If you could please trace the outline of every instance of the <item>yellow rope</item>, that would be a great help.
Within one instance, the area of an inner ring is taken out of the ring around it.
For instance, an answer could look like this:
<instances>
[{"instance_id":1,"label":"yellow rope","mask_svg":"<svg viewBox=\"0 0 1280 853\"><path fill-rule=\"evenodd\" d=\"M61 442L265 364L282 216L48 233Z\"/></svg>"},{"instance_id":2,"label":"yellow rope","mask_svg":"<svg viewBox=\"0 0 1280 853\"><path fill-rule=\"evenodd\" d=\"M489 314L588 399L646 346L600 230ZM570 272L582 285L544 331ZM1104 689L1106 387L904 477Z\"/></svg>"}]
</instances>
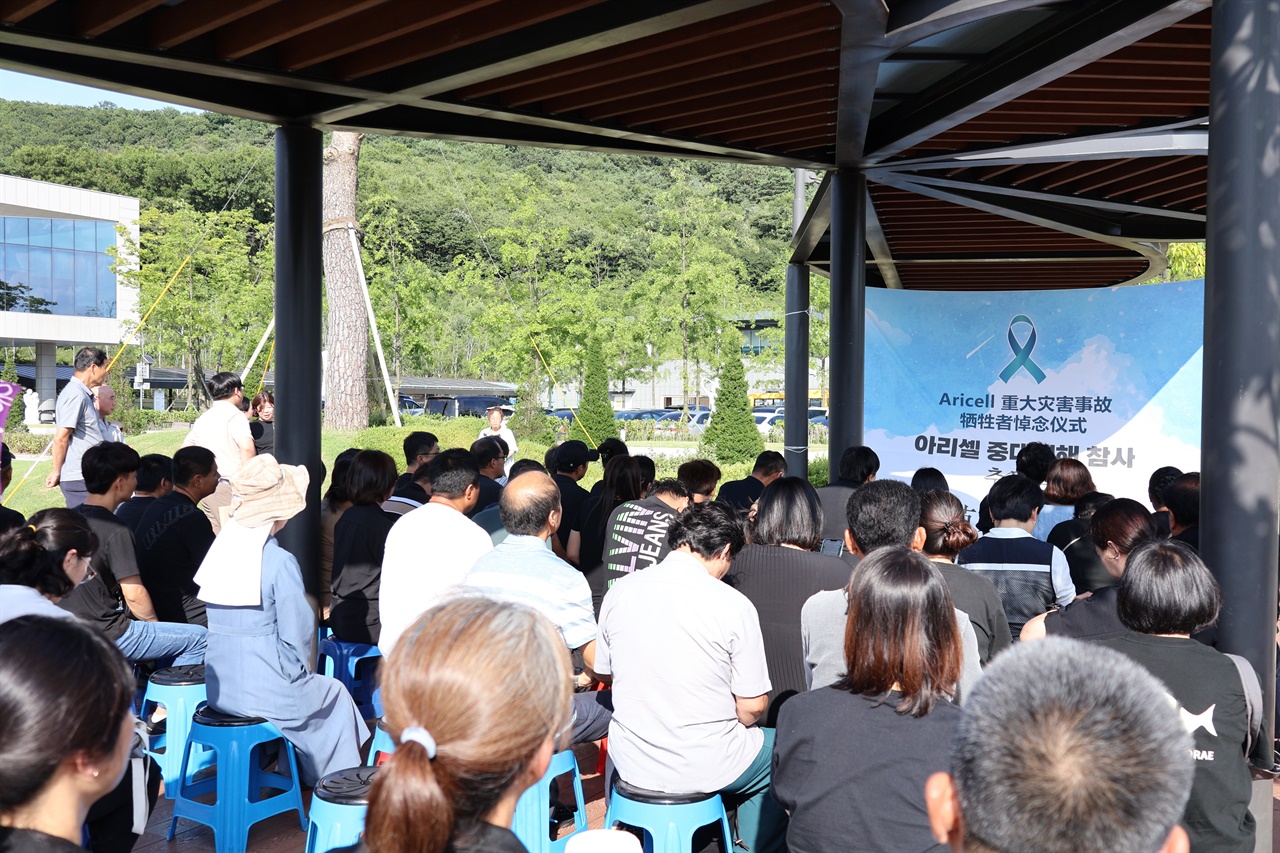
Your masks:
<instances>
[{"instance_id":1,"label":"yellow rope","mask_svg":"<svg viewBox=\"0 0 1280 853\"><path fill-rule=\"evenodd\" d=\"M115 355L108 364L106 373L109 373L120 356L128 347L144 326L151 315L169 291L194 254L194 250L185 257L179 267L138 324L117 350Z\"/></svg>"},{"instance_id":2,"label":"yellow rope","mask_svg":"<svg viewBox=\"0 0 1280 853\"><path fill-rule=\"evenodd\" d=\"M528 328L526 324L526 332L535 351L553 383L553 387L561 393L563 398L567 400L567 395L560 386L536 342L532 334L528 332ZM576 422L586 436L592 447L598 448L598 445L582 422L575 409L566 404L573 416L573 422Z\"/></svg>"},{"instance_id":3,"label":"yellow rope","mask_svg":"<svg viewBox=\"0 0 1280 853\"><path fill-rule=\"evenodd\" d=\"M273 337L267 358L263 370L262 377L255 393L255 397L260 393L261 393L265 384L265 376L271 365L271 361L274 351L275 342Z\"/></svg>"}]
</instances>

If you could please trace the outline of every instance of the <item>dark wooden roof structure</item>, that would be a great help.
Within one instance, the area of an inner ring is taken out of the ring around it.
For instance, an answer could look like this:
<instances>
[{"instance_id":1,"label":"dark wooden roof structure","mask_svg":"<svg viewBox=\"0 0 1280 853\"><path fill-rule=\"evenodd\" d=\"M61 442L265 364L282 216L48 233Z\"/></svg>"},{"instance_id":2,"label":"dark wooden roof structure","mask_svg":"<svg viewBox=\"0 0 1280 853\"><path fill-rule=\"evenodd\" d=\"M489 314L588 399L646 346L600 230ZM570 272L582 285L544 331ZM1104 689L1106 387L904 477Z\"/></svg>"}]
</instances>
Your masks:
<instances>
[{"instance_id":1,"label":"dark wooden roof structure","mask_svg":"<svg viewBox=\"0 0 1280 853\"><path fill-rule=\"evenodd\" d=\"M1164 270L1164 242L1204 238L1210 0L577 0L0 0L0 66L270 122L451 139L712 159L814 169L861 168L869 178L868 284L894 287L941 289L1104 286L1140 280ZM826 272L829 214L822 187L796 242L795 259Z\"/></svg>"}]
</instances>

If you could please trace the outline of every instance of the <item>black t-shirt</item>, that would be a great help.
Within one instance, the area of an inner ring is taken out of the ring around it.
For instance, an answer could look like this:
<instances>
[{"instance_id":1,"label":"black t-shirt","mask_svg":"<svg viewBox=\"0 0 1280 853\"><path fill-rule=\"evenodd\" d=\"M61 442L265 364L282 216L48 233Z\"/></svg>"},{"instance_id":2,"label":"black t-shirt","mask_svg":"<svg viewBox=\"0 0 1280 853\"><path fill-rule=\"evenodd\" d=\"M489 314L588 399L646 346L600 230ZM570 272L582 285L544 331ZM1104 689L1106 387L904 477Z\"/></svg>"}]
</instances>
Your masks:
<instances>
[{"instance_id":1,"label":"black t-shirt","mask_svg":"<svg viewBox=\"0 0 1280 853\"><path fill-rule=\"evenodd\" d=\"M510 829L480 822L470 833L454 838L446 848L445 853L528 853L527 849ZM331 853L369 853L368 846L363 842L349 847L335 849Z\"/></svg>"},{"instance_id":2,"label":"black t-shirt","mask_svg":"<svg viewBox=\"0 0 1280 853\"><path fill-rule=\"evenodd\" d=\"M772 796L791 813L786 842L791 853L809 853L851 850L892 853L946 850L932 837L924 799L925 782L932 773L949 769L952 736L960 719L960 708L941 698L924 717L899 716L894 709L900 694L877 697L855 695L828 686L792 697L782 708L777 726L771 778Z\"/></svg>"},{"instance_id":3,"label":"black t-shirt","mask_svg":"<svg viewBox=\"0 0 1280 853\"><path fill-rule=\"evenodd\" d=\"M250 428L256 455L274 454L274 421L269 422L255 420L250 422Z\"/></svg>"},{"instance_id":4,"label":"black t-shirt","mask_svg":"<svg viewBox=\"0 0 1280 853\"><path fill-rule=\"evenodd\" d=\"M145 513L157 499L151 496L140 496L133 497L119 505L115 512L116 517L128 525L135 535L135 541L138 534L138 527Z\"/></svg>"},{"instance_id":5,"label":"black t-shirt","mask_svg":"<svg viewBox=\"0 0 1280 853\"><path fill-rule=\"evenodd\" d=\"M394 523L400 516L384 512L377 506L353 505L344 512L335 526L332 583L332 599L329 622L334 635L347 642L377 644L380 634L379 590L381 570L387 537Z\"/></svg>"},{"instance_id":6,"label":"black t-shirt","mask_svg":"<svg viewBox=\"0 0 1280 853\"><path fill-rule=\"evenodd\" d=\"M472 510L466 514L469 518L491 505L498 503L504 488L494 480L482 474L479 479L478 488L479 495L476 503Z\"/></svg>"},{"instance_id":7,"label":"black t-shirt","mask_svg":"<svg viewBox=\"0 0 1280 853\"><path fill-rule=\"evenodd\" d=\"M586 578L591 589L594 609L598 618L604 594L607 587L606 569L603 556L605 541L605 520L600 517L604 511L599 495L592 495L584 505L570 528L579 532L580 540L578 568Z\"/></svg>"},{"instance_id":8,"label":"black t-shirt","mask_svg":"<svg viewBox=\"0 0 1280 853\"><path fill-rule=\"evenodd\" d=\"M123 635L128 628L129 618L117 578L130 578L139 575L132 533L127 525L104 508L85 504L78 508L99 540L99 545L90 564L97 576L78 587L58 602L60 606L92 625L113 641Z\"/></svg>"},{"instance_id":9,"label":"black t-shirt","mask_svg":"<svg viewBox=\"0 0 1280 853\"><path fill-rule=\"evenodd\" d=\"M730 505L744 513L750 510L751 505L759 498L764 488L764 484L753 476L749 476L744 479L726 482L720 488L716 499L721 502Z\"/></svg>"},{"instance_id":10,"label":"black t-shirt","mask_svg":"<svg viewBox=\"0 0 1280 853\"><path fill-rule=\"evenodd\" d=\"M780 546L752 545L743 549L734 559L725 581L747 597L756 608L762 633L770 681L769 707L762 726L775 727L779 708L794 695L805 691L807 666L804 655L801 627L801 610L808 598L820 591L843 589L849 582L850 570L847 564L837 557Z\"/></svg>"},{"instance_id":11,"label":"black t-shirt","mask_svg":"<svg viewBox=\"0 0 1280 853\"><path fill-rule=\"evenodd\" d=\"M82 847L69 841L34 830L5 827L0 827L0 853L83 853Z\"/></svg>"},{"instance_id":12,"label":"black t-shirt","mask_svg":"<svg viewBox=\"0 0 1280 853\"><path fill-rule=\"evenodd\" d=\"M1072 579L1078 594L1114 586L1117 580L1107 572L1089 534L1090 519L1071 519L1055 525L1047 537L1047 541L1062 550L1067 559Z\"/></svg>"},{"instance_id":13,"label":"black t-shirt","mask_svg":"<svg viewBox=\"0 0 1280 853\"><path fill-rule=\"evenodd\" d=\"M156 500L144 516L137 529L138 557L142 580L150 595L159 621L202 625L208 626L204 603L198 599L199 588L193 579L215 538L210 521L191 499L181 492L174 491L164 497Z\"/></svg>"},{"instance_id":14,"label":"black t-shirt","mask_svg":"<svg viewBox=\"0 0 1280 853\"><path fill-rule=\"evenodd\" d=\"M590 494L578 484L576 480L566 474L556 473L553 478L559 488L561 497L562 519L572 520L577 518ZM562 547L567 546L571 524L562 524L557 533Z\"/></svg>"},{"instance_id":15,"label":"black t-shirt","mask_svg":"<svg viewBox=\"0 0 1280 853\"><path fill-rule=\"evenodd\" d=\"M948 585L955 608L960 610L968 616L977 637L980 663L985 666L992 657L1012 644L1012 636L999 593L990 580L963 567L949 562L935 561L934 565L939 569Z\"/></svg>"},{"instance_id":16,"label":"black t-shirt","mask_svg":"<svg viewBox=\"0 0 1280 853\"><path fill-rule=\"evenodd\" d=\"M671 523L678 513L657 496L623 503L611 514L607 527L602 557L606 568L606 587L618 579L632 572L649 567L661 561L671 551L667 541Z\"/></svg>"},{"instance_id":17,"label":"black t-shirt","mask_svg":"<svg viewBox=\"0 0 1280 853\"><path fill-rule=\"evenodd\" d=\"M1096 641L1123 636L1129 632L1118 616L1117 603L1118 589L1113 586L1097 590L1089 598L1078 598L1063 609L1046 613L1044 627L1047 634Z\"/></svg>"},{"instance_id":18,"label":"black t-shirt","mask_svg":"<svg viewBox=\"0 0 1280 853\"><path fill-rule=\"evenodd\" d=\"M1178 705L1184 725L1193 728L1195 772L1191 793L1182 821L1190 837L1191 849L1197 853L1249 853L1253 850L1257 824L1248 811L1251 794L1251 776L1244 753L1249 724L1243 684L1236 666L1226 656L1191 639L1152 636L1132 632L1101 642L1130 656L1166 685Z\"/></svg>"},{"instance_id":19,"label":"black t-shirt","mask_svg":"<svg viewBox=\"0 0 1280 853\"><path fill-rule=\"evenodd\" d=\"M837 480L836 482L820 488L817 491L824 517L823 538L828 539L842 539L848 526L847 515L847 505L849 496L857 489L858 485L849 481Z\"/></svg>"},{"instance_id":20,"label":"black t-shirt","mask_svg":"<svg viewBox=\"0 0 1280 853\"><path fill-rule=\"evenodd\" d=\"M23 526L25 523L25 519L21 513L6 507L0 507L0 533Z\"/></svg>"}]
</instances>

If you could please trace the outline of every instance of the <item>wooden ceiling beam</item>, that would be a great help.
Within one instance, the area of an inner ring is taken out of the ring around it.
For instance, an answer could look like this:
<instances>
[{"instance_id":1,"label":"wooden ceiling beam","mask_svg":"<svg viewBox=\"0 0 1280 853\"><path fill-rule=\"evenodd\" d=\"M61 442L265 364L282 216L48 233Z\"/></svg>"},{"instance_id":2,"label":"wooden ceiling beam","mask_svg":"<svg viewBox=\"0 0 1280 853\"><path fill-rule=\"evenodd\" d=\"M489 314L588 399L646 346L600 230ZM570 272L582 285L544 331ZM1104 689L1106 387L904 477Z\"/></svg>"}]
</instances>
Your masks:
<instances>
[{"instance_id":1,"label":"wooden ceiling beam","mask_svg":"<svg viewBox=\"0 0 1280 853\"><path fill-rule=\"evenodd\" d=\"M1141 176L1174 168L1178 164L1201 158L1178 157L1170 159L1160 158L1142 165L1136 165L1115 176L1105 176L1100 180L1096 180L1074 186L1072 194L1099 193L1108 197L1125 190L1125 186ZM1192 168L1203 168L1203 160L1197 166Z\"/></svg>"},{"instance_id":2,"label":"wooden ceiling beam","mask_svg":"<svg viewBox=\"0 0 1280 853\"><path fill-rule=\"evenodd\" d=\"M1126 168L1128 164L1134 162L1134 158L1126 158L1114 161L1099 161L1088 169L1078 170L1057 180L1044 184L1043 189L1052 190L1112 169ZM1083 163L1076 163L1077 166L1086 165ZM1074 187L1070 192L1075 192Z\"/></svg>"},{"instance_id":3,"label":"wooden ceiling beam","mask_svg":"<svg viewBox=\"0 0 1280 853\"><path fill-rule=\"evenodd\" d=\"M1180 191L1207 179L1205 163L1197 165L1185 165L1179 169L1158 175L1154 175L1138 183L1126 184L1113 192L1114 195L1128 198L1134 201L1147 201L1160 197L1170 191ZM1200 180L1188 181L1189 176L1199 176ZM1140 189L1148 192L1138 193Z\"/></svg>"},{"instance_id":4,"label":"wooden ceiling beam","mask_svg":"<svg viewBox=\"0 0 1280 853\"><path fill-rule=\"evenodd\" d=\"M335 69L338 76L346 80L362 78L475 44L564 16L597 4L604 0L520 0L514 4L508 4L499 9L479 8L415 33L402 35L379 44L344 56L337 61Z\"/></svg>"},{"instance_id":5,"label":"wooden ceiling beam","mask_svg":"<svg viewBox=\"0 0 1280 853\"><path fill-rule=\"evenodd\" d=\"M159 6L164 4L167 0L78 0L73 11L73 25L76 36L89 39L96 38Z\"/></svg>"},{"instance_id":6,"label":"wooden ceiling beam","mask_svg":"<svg viewBox=\"0 0 1280 853\"><path fill-rule=\"evenodd\" d=\"M520 72L492 79L456 92L457 96L467 100L482 98L564 77L592 72L612 66L631 63L652 55L682 48L693 50L705 39L731 35L744 29L788 19L830 6L830 0L810 0L804 3L793 0L776 0L743 13L721 16L619 45L612 45L606 48Z\"/></svg>"},{"instance_id":7,"label":"wooden ceiling beam","mask_svg":"<svg viewBox=\"0 0 1280 853\"><path fill-rule=\"evenodd\" d=\"M190 1L164 8L148 19L148 42L151 48L163 50L169 49L274 5L281 0L218 0L214 3L200 4Z\"/></svg>"},{"instance_id":8,"label":"wooden ceiling beam","mask_svg":"<svg viewBox=\"0 0 1280 853\"><path fill-rule=\"evenodd\" d=\"M585 75L571 82L556 80L499 94L499 101L505 106L522 106L540 102L552 113L570 112L664 88L664 81L682 81L691 83L732 73L724 68L732 68L742 71L820 52L838 46L838 29L809 17L767 27L742 31L700 52L686 49L653 55L616 69L616 74L611 76L602 71Z\"/></svg>"},{"instance_id":9,"label":"wooden ceiling beam","mask_svg":"<svg viewBox=\"0 0 1280 853\"><path fill-rule=\"evenodd\" d=\"M57 0L0 0L0 24L7 25L17 24L34 14L53 4Z\"/></svg>"},{"instance_id":10,"label":"wooden ceiling beam","mask_svg":"<svg viewBox=\"0 0 1280 853\"><path fill-rule=\"evenodd\" d=\"M749 147L774 148L784 147L796 142L807 142L833 138L835 133L835 123L833 122L812 127L797 128L787 132L782 132L766 135L749 137L738 141L743 142L749 141L753 144ZM729 142L723 139L720 141Z\"/></svg>"},{"instance_id":11,"label":"wooden ceiling beam","mask_svg":"<svg viewBox=\"0 0 1280 853\"><path fill-rule=\"evenodd\" d=\"M701 103L701 110L688 107L670 108L680 111L682 115L664 120L643 117L654 113L625 115L618 118L618 123L628 126L652 125L664 132L674 132L697 126L702 121L712 122L733 117L747 117L763 113L786 106L805 106L824 101L834 101L838 90L834 83L825 81L805 87L792 87L784 83L769 91L757 90L743 92L736 97L715 97L692 103Z\"/></svg>"},{"instance_id":12,"label":"wooden ceiling beam","mask_svg":"<svg viewBox=\"0 0 1280 853\"><path fill-rule=\"evenodd\" d=\"M278 67L291 71L301 70L335 58L356 52L429 27L493 4L499 0L458 0L451 2L412 0L392 0L350 20L342 20L285 41L277 46Z\"/></svg>"},{"instance_id":13,"label":"wooden ceiling beam","mask_svg":"<svg viewBox=\"0 0 1280 853\"><path fill-rule=\"evenodd\" d=\"M836 111L834 101L828 98L822 98L807 104L794 103L748 116L739 116L685 129L684 135L699 137L704 136L715 136L722 133L770 126L790 122L808 122L813 119L834 115Z\"/></svg>"},{"instance_id":14,"label":"wooden ceiling beam","mask_svg":"<svg viewBox=\"0 0 1280 853\"><path fill-rule=\"evenodd\" d=\"M692 102L703 102L729 96L750 95L763 85L781 85L794 80L802 80L827 71L832 72L832 80L838 68L838 53L833 49L827 49L795 60L745 71L720 82L714 87L677 84L660 91L583 110L581 116L591 121L614 119L622 115L631 116L643 111L687 107ZM645 123L638 120L629 124Z\"/></svg>"},{"instance_id":15,"label":"wooden ceiling beam","mask_svg":"<svg viewBox=\"0 0 1280 853\"><path fill-rule=\"evenodd\" d=\"M219 29L215 34L215 54L221 61L235 60L304 34L324 27L388 2L388 0L284 0L284 2Z\"/></svg>"}]
</instances>

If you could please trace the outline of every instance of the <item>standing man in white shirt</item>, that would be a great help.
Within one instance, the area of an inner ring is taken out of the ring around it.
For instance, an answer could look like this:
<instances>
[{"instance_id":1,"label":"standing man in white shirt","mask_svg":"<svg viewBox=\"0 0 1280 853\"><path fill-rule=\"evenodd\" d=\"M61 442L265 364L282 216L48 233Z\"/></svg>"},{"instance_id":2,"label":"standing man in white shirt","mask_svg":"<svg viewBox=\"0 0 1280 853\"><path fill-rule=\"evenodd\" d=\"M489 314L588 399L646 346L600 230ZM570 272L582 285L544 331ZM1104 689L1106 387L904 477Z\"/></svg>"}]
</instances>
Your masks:
<instances>
[{"instance_id":1,"label":"standing man in white shirt","mask_svg":"<svg viewBox=\"0 0 1280 853\"><path fill-rule=\"evenodd\" d=\"M486 415L488 426L479 432L478 439L489 437L501 438L506 444L507 450L507 457L504 464L503 476L497 480L503 486L517 457L517 444L514 434L505 424L506 412L499 406L487 408Z\"/></svg>"},{"instance_id":2,"label":"standing man in white shirt","mask_svg":"<svg viewBox=\"0 0 1280 853\"><path fill-rule=\"evenodd\" d=\"M742 593L722 582L734 557L745 545L745 529L735 509L715 501L692 505L672 522L668 541L672 549L662 562L619 579L606 593L601 610L593 671L612 682L614 710L609 732L609 751L622 780L632 786L668 793L721 793L729 806L737 805L738 835L744 847L755 853L785 850L787 817L769 792L774 730L754 727L765 711L771 686L757 610Z\"/></svg>"},{"instance_id":3,"label":"standing man in white shirt","mask_svg":"<svg viewBox=\"0 0 1280 853\"><path fill-rule=\"evenodd\" d=\"M94 405L93 390L106 380L107 355L103 350L92 347L83 347L75 354L73 375L58 396L55 411L55 431L52 443L52 470L45 480L46 489L60 486L68 509L84 504L88 496L81 467L81 460L86 450L103 442L102 422Z\"/></svg>"},{"instance_id":4,"label":"standing man in white shirt","mask_svg":"<svg viewBox=\"0 0 1280 853\"><path fill-rule=\"evenodd\" d=\"M214 375L206 386L214 403L194 422L182 446L201 446L213 452L220 478L217 489L200 503L200 508L209 519L215 534L220 531L222 524L221 509L229 506L232 498L231 482L243 464L256 455L250 425L241 408L244 397L242 381L238 375L230 372L221 372Z\"/></svg>"},{"instance_id":5,"label":"standing man in white shirt","mask_svg":"<svg viewBox=\"0 0 1280 853\"><path fill-rule=\"evenodd\" d=\"M479 467L471 453L461 449L451 449L437 455L428 466L432 490L428 503L403 515L393 526L386 540L381 574L380 603L381 630L378 645L385 657L390 654L398 638L422 613L455 593L459 593L473 565L493 548L490 535L466 516L478 499Z\"/></svg>"},{"instance_id":6,"label":"standing man in white shirt","mask_svg":"<svg viewBox=\"0 0 1280 853\"><path fill-rule=\"evenodd\" d=\"M109 385L104 383L93 389L95 407L102 422L100 429L106 441L123 443L124 439L122 431L118 423L113 423L108 421L109 416L114 412L117 403L115 391Z\"/></svg>"}]
</instances>

